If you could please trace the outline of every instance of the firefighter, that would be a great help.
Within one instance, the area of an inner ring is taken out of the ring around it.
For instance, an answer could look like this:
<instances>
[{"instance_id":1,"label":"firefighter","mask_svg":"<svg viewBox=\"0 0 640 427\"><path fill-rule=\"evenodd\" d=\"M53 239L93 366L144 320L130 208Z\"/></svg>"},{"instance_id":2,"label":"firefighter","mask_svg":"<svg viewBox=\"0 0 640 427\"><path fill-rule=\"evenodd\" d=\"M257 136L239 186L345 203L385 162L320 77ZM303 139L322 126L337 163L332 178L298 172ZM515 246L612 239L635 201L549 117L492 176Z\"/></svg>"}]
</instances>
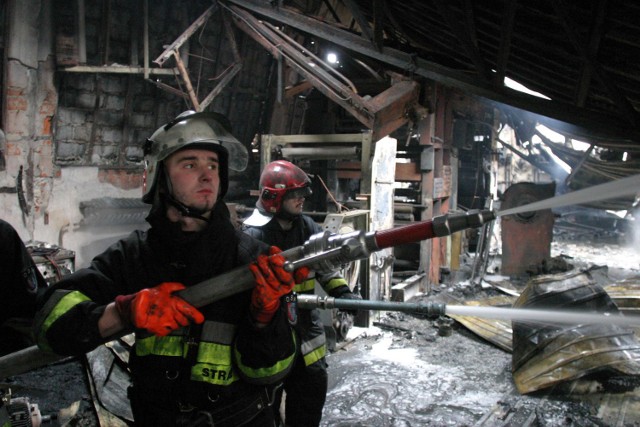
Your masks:
<instances>
[{"instance_id":1,"label":"firefighter","mask_svg":"<svg viewBox=\"0 0 640 427\"><path fill-rule=\"evenodd\" d=\"M302 214L305 198L312 194L311 182L307 174L294 164L284 160L276 160L265 167L261 175L259 183L260 195L253 213L242 223L246 233L270 245L274 245L284 250L304 244L311 235L322 232L321 227L308 216ZM325 401L328 383L326 356L326 337L318 309L308 310L299 309L297 328L300 335L301 350L291 373L284 381L285 401L285 425L298 427L319 426ZM316 272L315 277L296 283L295 288L296 293L314 294L316 279L329 296L338 298L361 299L359 295L352 292L347 282L339 272Z\"/></svg>"},{"instance_id":2,"label":"firefighter","mask_svg":"<svg viewBox=\"0 0 640 427\"><path fill-rule=\"evenodd\" d=\"M298 271L292 275L283 269L284 259L277 249L251 238L233 226L228 209L222 199L229 185L229 170L243 170L249 158L246 149L231 133L224 117L213 113L196 113L189 110L158 129L149 139L145 147L146 168L143 201L152 205L147 220L152 227L147 231L135 231L94 258L88 268L79 270L49 288L36 318L34 332L40 348L63 355L79 355L130 329L135 330L135 342L130 355L131 386L128 393L136 426L273 426L275 422L270 406L279 383L290 370L296 349L296 337L287 305L281 297L291 292L297 275L303 276L309 271ZM255 278L255 288L197 308L176 296L174 292L248 263Z\"/></svg>"},{"instance_id":3,"label":"firefighter","mask_svg":"<svg viewBox=\"0 0 640 427\"><path fill-rule=\"evenodd\" d=\"M21 330L29 331L29 326L35 314L37 294L44 291L47 285L46 281L36 266L24 243L13 226L7 222L0 219L0 274L3 284L0 288L0 300L4 304L0 314L0 355L8 354L33 344L28 333Z\"/></svg>"}]
</instances>

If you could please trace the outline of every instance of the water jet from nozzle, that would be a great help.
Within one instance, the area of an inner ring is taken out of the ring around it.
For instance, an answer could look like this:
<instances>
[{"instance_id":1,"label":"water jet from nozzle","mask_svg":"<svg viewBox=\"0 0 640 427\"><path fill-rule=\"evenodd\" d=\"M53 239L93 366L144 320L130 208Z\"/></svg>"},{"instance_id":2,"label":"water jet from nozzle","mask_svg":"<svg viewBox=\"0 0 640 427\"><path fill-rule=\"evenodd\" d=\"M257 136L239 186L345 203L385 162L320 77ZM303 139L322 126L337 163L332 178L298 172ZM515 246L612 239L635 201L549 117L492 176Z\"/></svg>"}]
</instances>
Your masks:
<instances>
[{"instance_id":1,"label":"water jet from nozzle","mask_svg":"<svg viewBox=\"0 0 640 427\"><path fill-rule=\"evenodd\" d=\"M624 315L620 313L601 313L570 311L564 311L540 309L511 308L450 305L445 305L445 315L472 316L486 318L528 322L544 324L570 324L574 325L595 324L612 324L626 326L640 326L640 316L632 315Z\"/></svg>"},{"instance_id":2,"label":"water jet from nozzle","mask_svg":"<svg viewBox=\"0 0 640 427\"><path fill-rule=\"evenodd\" d=\"M599 201L625 196L629 196L636 195L640 190L640 174L594 186L558 196L552 197L547 199L497 212L495 216L502 216L548 209Z\"/></svg>"}]
</instances>

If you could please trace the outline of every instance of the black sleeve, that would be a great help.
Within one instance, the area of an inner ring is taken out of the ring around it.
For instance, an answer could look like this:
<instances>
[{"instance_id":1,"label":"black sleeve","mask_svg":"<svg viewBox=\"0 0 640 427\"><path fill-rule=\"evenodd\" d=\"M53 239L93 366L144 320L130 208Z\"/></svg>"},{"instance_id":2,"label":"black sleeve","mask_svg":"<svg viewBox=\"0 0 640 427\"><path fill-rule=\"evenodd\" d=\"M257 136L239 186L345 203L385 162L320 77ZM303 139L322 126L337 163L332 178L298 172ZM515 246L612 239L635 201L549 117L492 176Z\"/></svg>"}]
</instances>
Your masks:
<instances>
[{"instance_id":1,"label":"black sleeve","mask_svg":"<svg viewBox=\"0 0 640 427\"><path fill-rule=\"evenodd\" d=\"M250 234L245 230L245 232L237 232L238 242L238 265L244 265L248 264L256 259L258 254L267 254L270 246L261 241L254 236ZM256 230L252 228L249 230Z\"/></svg>"},{"instance_id":2,"label":"black sleeve","mask_svg":"<svg viewBox=\"0 0 640 427\"><path fill-rule=\"evenodd\" d=\"M98 321L104 311L105 306L114 300L117 295L132 293L132 284L137 282L136 278L124 278L129 272L125 267L125 260L127 256L127 243L120 241L95 258L89 267L77 271L51 286L38 301L38 309L34 322L34 334L37 344L44 350L64 355L75 355L85 353L106 341L99 333ZM139 283L142 288L145 283Z\"/></svg>"},{"instance_id":3,"label":"black sleeve","mask_svg":"<svg viewBox=\"0 0 640 427\"><path fill-rule=\"evenodd\" d=\"M10 318L18 317L23 318L32 318L35 314L37 294L45 290L47 285L45 280L37 268L25 245L14 228L7 221L0 220L0 268L0 299L3 303L3 308L0 312L0 324Z\"/></svg>"}]
</instances>

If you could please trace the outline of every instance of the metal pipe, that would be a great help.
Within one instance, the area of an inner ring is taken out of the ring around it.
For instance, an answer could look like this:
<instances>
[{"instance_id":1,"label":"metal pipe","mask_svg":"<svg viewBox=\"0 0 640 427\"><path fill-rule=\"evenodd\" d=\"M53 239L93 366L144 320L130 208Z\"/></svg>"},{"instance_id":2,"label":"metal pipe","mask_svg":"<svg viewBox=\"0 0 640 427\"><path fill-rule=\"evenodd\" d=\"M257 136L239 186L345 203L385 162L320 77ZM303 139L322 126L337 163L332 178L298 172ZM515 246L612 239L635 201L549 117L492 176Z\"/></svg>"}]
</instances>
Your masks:
<instances>
[{"instance_id":1,"label":"metal pipe","mask_svg":"<svg viewBox=\"0 0 640 427\"><path fill-rule=\"evenodd\" d=\"M78 63L83 65L87 63L86 54L86 29L85 4L84 0L77 0L78 14L77 20L78 30Z\"/></svg>"},{"instance_id":2,"label":"metal pipe","mask_svg":"<svg viewBox=\"0 0 640 427\"><path fill-rule=\"evenodd\" d=\"M359 147L331 147L333 148L319 147L310 148L308 147L285 147L280 149L283 157L288 158L302 158L325 159L331 159L360 158L360 152Z\"/></svg>"},{"instance_id":3,"label":"metal pipe","mask_svg":"<svg viewBox=\"0 0 640 427\"><path fill-rule=\"evenodd\" d=\"M437 317L445 314L445 304L432 302L424 302L414 303L364 300L346 299L340 299L332 297L315 295L297 295L297 303L298 307L306 309L314 309L312 308L325 309L360 310L395 311L423 315L430 317Z\"/></svg>"}]
</instances>

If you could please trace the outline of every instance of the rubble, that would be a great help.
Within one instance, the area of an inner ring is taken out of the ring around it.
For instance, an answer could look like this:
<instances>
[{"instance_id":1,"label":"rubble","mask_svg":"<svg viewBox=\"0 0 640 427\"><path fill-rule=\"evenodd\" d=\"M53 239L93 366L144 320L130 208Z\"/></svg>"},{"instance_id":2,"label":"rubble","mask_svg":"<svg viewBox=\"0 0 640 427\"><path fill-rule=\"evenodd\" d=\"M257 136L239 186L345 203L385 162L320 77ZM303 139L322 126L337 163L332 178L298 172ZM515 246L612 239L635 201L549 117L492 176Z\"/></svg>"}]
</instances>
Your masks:
<instances>
[{"instance_id":1,"label":"rubble","mask_svg":"<svg viewBox=\"0 0 640 427\"><path fill-rule=\"evenodd\" d=\"M525 395L518 393L511 370L511 353L471 332L457 321L453 326L450 337L438 334L438 322L397 313L381 313L374 328L350 331L349 341L328 357L330 384L322 426L515 426L551 426L566 425L579 426L640 425L640 414L630 402L638 401L635 391L624 393L637 385L632 381L622 384L618 393L604 394L596 383L582 384L582 390L553 389ZM604 243L580 242L554 242L552 250L555 259L568 261L566 268L589 268L595 265L606 266L595 279L604 285L626 280L630 277L640 276L637 251L633 248ZM465 281L439 287L423 298L445 297L461 302L473 299L501 298L511 290L514 296L525 282L498 275L484 277L482 284ZM554 271L562 268L563 262L553 262Z\"/></svg>"}]
</instances>

